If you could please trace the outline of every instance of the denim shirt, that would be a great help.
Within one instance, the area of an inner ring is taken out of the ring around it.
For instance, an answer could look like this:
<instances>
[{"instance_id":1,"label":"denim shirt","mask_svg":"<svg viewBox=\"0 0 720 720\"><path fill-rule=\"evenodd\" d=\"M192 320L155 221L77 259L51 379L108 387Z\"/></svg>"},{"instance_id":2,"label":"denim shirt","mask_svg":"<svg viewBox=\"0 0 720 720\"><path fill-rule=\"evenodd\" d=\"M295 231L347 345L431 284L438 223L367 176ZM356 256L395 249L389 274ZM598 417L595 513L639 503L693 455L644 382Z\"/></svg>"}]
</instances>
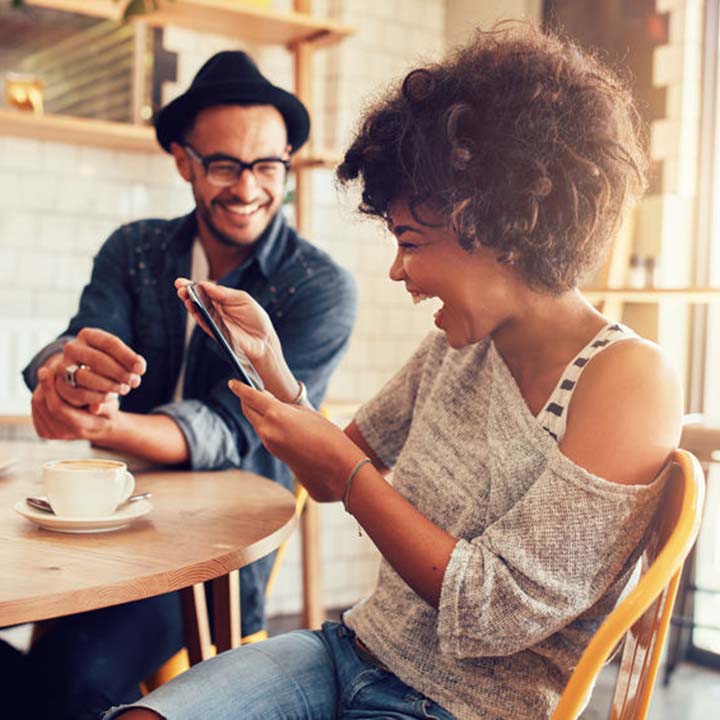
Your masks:
<instances>
[{"instance_id":1,"label":"denim shirt","mask_svg":"<svg viewBox=\"0 0 720 720\"><path fill-rule=\"evenodd\" d=\"M115 334L147 360L147 370L139 387L121 399L121 410L140 413L162 413L174 419L185 436L189 450L189 466L197 471L241 467L290 486L290 471L264 448L242 413L239 401L226 386L234 371L212 339L196 326L189 342L182 401L171 401L180 371L184 352L186 312L172 284L177 276L190 277L192 245L197 231L195 214L171 220L150 219L123 225L110 236L96 256L90 281L83 291L78 311L63 334L37 354L22 373L30 390L37 384L37 369L84 327L98 327ZM277 214L256 244L254 254L220 280L223 285L248 291L268 313L278 334L288 365L297 379L304 381L312 404L320 406L330 376L347 347L356 313L356 289L352 277L326 254L303 239L287 223L281 212Z\"/></svg>"}]
</instances>

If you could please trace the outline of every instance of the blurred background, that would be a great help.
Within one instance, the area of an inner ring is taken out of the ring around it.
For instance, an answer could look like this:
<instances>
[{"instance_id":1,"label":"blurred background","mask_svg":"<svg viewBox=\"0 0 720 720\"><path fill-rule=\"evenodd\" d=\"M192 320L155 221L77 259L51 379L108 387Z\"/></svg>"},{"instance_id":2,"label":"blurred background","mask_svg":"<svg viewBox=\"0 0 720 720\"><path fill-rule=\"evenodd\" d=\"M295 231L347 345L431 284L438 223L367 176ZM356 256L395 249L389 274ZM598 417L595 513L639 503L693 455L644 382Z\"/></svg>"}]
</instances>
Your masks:
<instances>
[{"instance_id":1,"label":"blurred background","mask_svg":"<svg viewBox=\"0 0 720 720\"><path fill-rule=\"evenodd\" d=\"M314 121L311 145L298 159L288 189L286 211L303 233L355 274L360 289L360 314L348 354L330 384L327 406L332 418L342 424L362 400L369 398L404 361L432 324L432 304L412 305L403 289L386 279L394 244L381 226L356 215L357 196L336 193L332 170L352 137L361 109L380 91L418 61L436 59L478 27L487 29L500 19L519 19L559 30L609 60L631 82L648 128L651 174L650 191L626 221L606 265L584 285L589 298L607 313L663 346L685 380L686 410L699 426L717 430L720 411L720 265L718 126L720 121L719 18L718 0L314 0L238 0L0 0L0 419L0 438L30 438L29 395L18 374L36 350L62 331L74 311L97 249L117 225L140 218L178 216L193 208L192 198L170 159L157 146L149 123L154 111L185 89L205 59L221 49L245 48L274 83L303 94ZM678 656L720 669L720 536L718 478L709 453L720 446L711 435L705 459L710 475L706 521L683 602L686 621L677 622ZM377 564L377 553L338 506L320 507L324 606L333 609L347 607L371 588ZM294 615L301 607L298 547L294 539L269 604L272 616ZM702 712L720 716L720 683L714 673L694 665L678 675L711 683ZM292 10L313 14L317 26L287 24ZM309 44L302 74L298 72L298 38Z\"/></svg>"}]
</instances>

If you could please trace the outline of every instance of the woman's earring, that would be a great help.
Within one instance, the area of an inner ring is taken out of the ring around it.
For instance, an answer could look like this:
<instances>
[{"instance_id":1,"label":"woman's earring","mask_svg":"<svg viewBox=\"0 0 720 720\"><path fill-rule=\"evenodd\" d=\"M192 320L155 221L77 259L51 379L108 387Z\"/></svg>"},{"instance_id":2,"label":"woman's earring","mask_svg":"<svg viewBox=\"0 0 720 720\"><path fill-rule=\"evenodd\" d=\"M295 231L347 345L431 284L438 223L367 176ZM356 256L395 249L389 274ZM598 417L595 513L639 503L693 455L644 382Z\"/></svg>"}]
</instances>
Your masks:
<instances>
[{"instance_id":1,"label":"woman's earring","mask_svg":"<svg viewBox=\"0 0 720 720\"><path fill-rule=\"evenodd\" d=\"M517 261L517 251L513 250L509 250L498 257L498 263L510 265L515 265Z\"/></svg>"}]
</instances>

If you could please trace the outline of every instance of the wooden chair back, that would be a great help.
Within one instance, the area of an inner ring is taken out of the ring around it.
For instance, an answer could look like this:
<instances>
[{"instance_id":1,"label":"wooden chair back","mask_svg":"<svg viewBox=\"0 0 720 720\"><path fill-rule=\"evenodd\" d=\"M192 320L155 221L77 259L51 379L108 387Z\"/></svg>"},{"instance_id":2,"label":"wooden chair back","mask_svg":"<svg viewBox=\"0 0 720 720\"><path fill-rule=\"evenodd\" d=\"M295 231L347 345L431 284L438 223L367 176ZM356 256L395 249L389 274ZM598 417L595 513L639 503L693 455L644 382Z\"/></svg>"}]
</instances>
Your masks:
<instances>
[{"instance_id":1,"label":"wooden chair back","mask_svg":"<svg viewBox=\"0 0 720 720\"><path fill-rule=\"evenodd\" d=\"M553 714L553 720L576 720L585 707L600 671L624 638L624 646L611 711L611 720L642 720L646 718L683 565L698 535L704 497L704 476L698 460L686 450L676 450L673 454L664 494L653 523L650 540L641 560L641 576L637 585L606 618L584 652L569 681Z\"/></svg>"}]
</instances>

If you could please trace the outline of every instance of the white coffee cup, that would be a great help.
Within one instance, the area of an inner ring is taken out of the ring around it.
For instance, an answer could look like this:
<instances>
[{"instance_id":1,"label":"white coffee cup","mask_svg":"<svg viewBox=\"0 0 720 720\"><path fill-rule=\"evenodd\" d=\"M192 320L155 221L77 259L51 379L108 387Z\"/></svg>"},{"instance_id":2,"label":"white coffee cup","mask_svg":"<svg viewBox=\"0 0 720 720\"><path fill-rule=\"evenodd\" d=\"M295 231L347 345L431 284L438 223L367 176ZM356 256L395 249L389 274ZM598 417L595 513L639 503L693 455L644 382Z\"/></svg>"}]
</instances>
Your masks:
<instances>
[{"instance_id":1,"label":"white coffee cup","mask_svg":"<svg viewBox=\"0 0 720 720\"><path fill-rule=\"evenodd\" d=\"M115 460L99 458L50 461L42 465L42 478L44 482L46 495L56 515L71 518L96 518L110 516L133 492L135 485L134 477L127 470L126 464Z\"/></svg>"}]
</instances>

